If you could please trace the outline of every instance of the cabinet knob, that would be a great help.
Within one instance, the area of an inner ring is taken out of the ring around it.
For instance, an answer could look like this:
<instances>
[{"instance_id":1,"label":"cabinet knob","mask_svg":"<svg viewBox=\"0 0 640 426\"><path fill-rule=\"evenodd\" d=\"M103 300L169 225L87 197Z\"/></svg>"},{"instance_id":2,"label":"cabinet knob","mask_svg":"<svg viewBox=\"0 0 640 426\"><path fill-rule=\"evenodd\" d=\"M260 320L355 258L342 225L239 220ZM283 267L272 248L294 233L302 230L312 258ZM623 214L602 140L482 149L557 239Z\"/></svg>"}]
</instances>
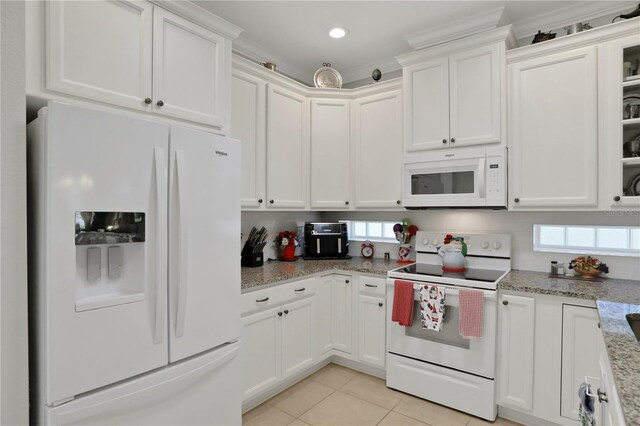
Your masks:
<instances>
[{"instance_id":1,"label":"cabinet knob","mask_svg":"<svg viewBox=\"0 0 640 426\"><path fill-rule=\"evenodd\" d=\"M346 279L348 280L345 280L345 283L348 284L350 283L350 280Z\"/></svg>"},{"instance_id":2,"label":"cabinet knob","mask_svg":"<svg viewBox=\"0 0 640 426\"><path fill-rule=\"evenodd\" d=\"M270 200L269 201L270 204L274 204L274 200L272 199Z\"/></svg>"},{"instance_id":3,"label":"cabinet knob","mask_svg":"<svg viewBox=\"0 0 640 426\"><path fill-rule=\"evenodd\" d=\"M507 306L509 302L508 301L508 300L504 300L503 299L502 304L506 306L506 304Z\"/></svg>"},{"instance_id":4,"label":"cabinet knob","mask_svg":"<svg viewBox=\"0 0 640 426\"><path fill-rule=\"evenodd\" d=\"M619 202L621 199L621 197L619 196L615 196L614 199L615 202Z\"/></svg>"},{"instance_id":5,"label":"cabinet knob","mask_svg":"<svg viewBox=\"0 0 640 426\"><path fill-rule=\"evenodd\" d=\"M382 301L381 303L380 301L378 304L379 307L382 307L383 305Z\"/></svg>"},{"instance_id":6,"label":"cabinet knob","mask_svg":"<svg viewBox=\"0 0 640 426\"><path fill-rule=\"evenodd\" d=\"M597 391L598 399L601 404L603 402L608 403L608 400L607 393L598 388Z\"/></svg>"},{"instance_id":7,"label":"cabinet knob","mask_svg":"<svg viewBox=\"0 0 640 426\"><path fill-rule=\"evenodd\" d=\"M278 312L278 316L280 317L284 314L282 312Z\"/></svg>"},{"instance_id":8,"label":"cabinet knob","mask_svg":"<svg viewBox=\"0 0 640 426\"><path fill-rule=\"evenodd\" d=\"M345 205L349 205L349 201L345 201Z\"/></svg>"},{"instance_id":9,"label":"cabinet knob","mask_svg":"<svg viewBox=\"0 0 640 426\"><path fill-rule=\"evenodd\" d=\"M455 141L455 138L451 138L451 143L455 143L456 139Z\"/></svg>"},{"instance_id":10,"label":"cabinet knob","mask_svg":"<svg viewBox=\"0 0 640 426\"><path fill-rule=\"evenodd\" d=\"M401 203L401 200L397 200L396 203L398 205L402 204Z\"/></svg>"},{"instance_id":11,"label":"cabinet knob","mask_svg":"<svg viewBox=\"0 0 640 426\"><path fill-rule=\"evenodd\" d=\"M442 140L442 143L445 144L447 143L447 139L446 138Z\"/></svg>"},{"instance_id":12,"label":"cabinet knob","mask_svg":"<svg viewBox=\"0 0 640 426\"><path fill-rule=\"evenodd\" d=\"M144 99L144 103L148 105L152 103L152 99L149 97L148 97Z\"/></svg>"},{"instance_id":13,"label":"cabinet knob","mask_svg":"<svg viewBox=\"0 0 640 426\"><path fill-rule=\"evenodd\" d=\"M263 203L263 199L258 199L258 203L261 204Z\"/></svg>"},{"instance_id":14,"label":"cabinet knob","mask_svg":"<svg viewBox=\"0 0 640 426\"><path fill-rule=\"evenodd\" d=\"M284 313L285 315L289 313L289 310L284 310Z\"/></svg>"},{"instance_id":15,"label":"cabinet knob","mask_svg":"<svg viewBox=\"0 0 640 426\"><path fill-rule=\"evenodd\" d=\"M156 103L157 106L160 107L164 106L164 102L162 100L158 100Z\"/></svg>"},{"instance_id":16,"label":"cabinet knob","mask_svg":"<svg viewBox=\"0 0 640 426\"><path fill-rule=\"evenodd\" d=\"M517 203L519 203L520 199L518 198L514 198L514 202Z\"/></svg>"}]
</instances>

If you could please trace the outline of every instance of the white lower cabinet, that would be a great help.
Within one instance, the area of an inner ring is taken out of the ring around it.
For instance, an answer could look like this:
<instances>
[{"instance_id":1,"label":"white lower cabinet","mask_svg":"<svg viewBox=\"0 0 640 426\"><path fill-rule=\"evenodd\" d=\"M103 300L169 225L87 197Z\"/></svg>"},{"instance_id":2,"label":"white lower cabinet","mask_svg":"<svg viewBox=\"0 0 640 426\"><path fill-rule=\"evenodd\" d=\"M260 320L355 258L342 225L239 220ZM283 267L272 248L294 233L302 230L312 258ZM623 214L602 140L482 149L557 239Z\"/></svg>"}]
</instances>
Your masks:
<instances>
[{"instance_id":1,"label":"white lower cabinet","mask_svg":"<svg viewBox=\"0 0 640 426\"><path fill-rule=\"evenodd\" d=\"M332 310L331 308L333 348L346 353L352 353L352 326L353 322L352 317L352 286L353 277L350 275L334 274L332 285Z\"/></svg>"},{"instance_id":2,"label":"white lower cabinet","mask_svg":"<svg viewBox=\"0 0 640 426\"><path fill-rule=\"evenodd\" d=\"M315 312L314 330L314 339L316 346L316 353L321 356L333 349L332 328L332 317L331 313L332 299L332 291L333 275L325 275L317 278L318 282L316 299L314 308Z\"/></svg>"},{"instance_id":3,"label":"white lower cabinet","mask_svg":"<svg viewBox=\"0 0 640 426\"><path fill-rule=\"evenodd\" d=\"M359 342L358 349L359 359L364 362L385 368L386 341L385 336L385 299L373 296L358 294L358 314L359 312L358 329Z\"/></svg>"},{"instance_id":4,"label":"white lower cabinet","mask_svg":"<svg viewBox=\"0 0 640 426\"><path fill-rule=\"evenodd\" d=\"M313 313L312 305L314 301L314 296L288 304L283 307L282 328L282 373L285 378L313 364L314 359L313 354L313 335L312 331Z\"/></svg>"},{"instance_id":5,"label":"white lower cabinet","mask_svg":"<svg viewBox=\"0 0 640 426\"><path fill-rule=\"evenodd\" d=\"M601 334L597 337L599 376L597 377L601 380L592 387L594 393L598 395L595 405L595 411L596 425L609 426L617 426L625 424L624 416L621 407L619 398L612 375L611 368L603 335Z\"/></svg>"}]
</instances>

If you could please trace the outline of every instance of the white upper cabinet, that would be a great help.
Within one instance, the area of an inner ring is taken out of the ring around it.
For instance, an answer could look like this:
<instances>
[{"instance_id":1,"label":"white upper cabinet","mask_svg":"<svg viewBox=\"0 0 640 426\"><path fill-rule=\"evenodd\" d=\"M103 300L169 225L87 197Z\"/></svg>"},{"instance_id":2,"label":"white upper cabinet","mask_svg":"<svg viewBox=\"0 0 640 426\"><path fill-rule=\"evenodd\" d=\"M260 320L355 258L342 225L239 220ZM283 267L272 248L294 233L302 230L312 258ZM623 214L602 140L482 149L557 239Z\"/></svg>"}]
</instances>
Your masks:
<instances>
[{"instance_id":1,"label":"white upper cabinet","mask_svg":"<svg viewBox=\"0 0 640 426\"><path fill-rule=\"evenodd\" d=\"M169 116L204 123L223 129L228 125L229 115L228 108L231 65L231 42L222 36L157 7L154 10L153 64L153 107L156 112Z\"/></svg>"},{"instance_id":2,"label":"white upper cabinet","mask_svg":"<svg viewBox=\"0 0 640 426\"><path fill-rule=\"evenodd\" d=\"M351 172L350 163L350 109L348 100L314 99L311 103L311 209L323 209L348 208L351 200L350 189Z\"/></svg>"},{"instance_id":3,"label":"white upper cabinet","mask_svg":"<svg viewBox=\"0 0 640 426\"><path fill-rule=\"evenodd\" d=\"M598 98L596 47L591 46L511 63L509 67L510 91L510 111L509 206L514 209L559 208L597 208L598 182L598 116L597 112Z\"/></svg>"},{"instance_id":4,"label":"white upper cabinet","mask_svg":"<svg viewBox=\"0 0 640 426\"><path fill-rule=\"evenodd\" d=\"M33 98L62 100L73 97L164 115L213 127L223 134L228 134L231 70L231 42L242 30L188 2L164 2L162 8L146 1L121 0L117 1L96 0L92 1L45 1L31 2L26 8L27 95ZM187 18L173 14L174 9Z\"/></svg>"},{"instance_id":5,"label":"white upper cabinet","mask_svg":"<svg viewBox=\"0 0 640 426\"><path fill-rule=\"evenodd\" d=\"M234 70L232 75L231 118L231 137L240 141L242 146L242 171L241 204L243 208L257 208L264 204L266 167L266 83L260 79L243 72Z\"/></svg>"},{"instance_id":6,"label":"white upper cabinet","mask_svg":"<svg viewBox=\"0 0 640 426\"><path fill-rule=\"evenodd\" d=\"M355 208L399 208L401 203L402 105L402 92L398 90L387 93L379 94L361 98L352 101L352 118L351 122L354 165L355 193Z\"/></svg>"},{"instance_id":7,"label":"white upper cabinet","mask_svg":"<svg viewBox=\"0 0 640 426\"><path fill-rule=\"evenodd\" d=\"M405 106L404 123L405 133L404 138L406 152L422 150L435 149L449 145L449 69L448 58L446 57L409 66L403 69L404 96Z\"/></svg>"},{"instance_id":8,"label":"white upper cabinet","mask_svg":"<svg viewBox=\"0 0 640 426\"><path fill-rule=\"evenodd\" d=\"M500 42L454 55L449 57L450 103L450 146L462 146L501 142L501 133L502 109L501 105L504 58L502 54L504 47Z\"/></svg>"},{"instance_id":9,"label":"white upper cabinet","mask_svg":"<svg viewBox=\"0 0 640 426\"><path fill-rule=\"evenodd\" d=\"M404 119L404 147L406 153L436 149L483 144L504 143L506 89L505 84L505 50L515 45L515 38L512 27L508 26L404 55L396 58L403 67Z\"/></svg>"},{"instance_id":10,"label":"white upper cabinet","mask_svg":"<svg viewBox=\"0 0 640 426\"><path fill-rule=\"evenodd\" d=\"M47 43L46 88L53 91L141 110L151 110L145 99L152 97L152 27L153 5L147 2L133 1L49 1L40 3L46 7L46 39Z\"/></svg>"},{"instance_id":11,"label":"white upper cabinet","mask_svg":"<svg viewBox=\"0 0 640 426\"><path fill-rule=\"evenodd\" d=\"M308 206L309 150L309 122L310 110L308 98L294 92L272 84L268 84L267 93L267 187L268 207L303 209Z\"/></svg>"}]
</instances>

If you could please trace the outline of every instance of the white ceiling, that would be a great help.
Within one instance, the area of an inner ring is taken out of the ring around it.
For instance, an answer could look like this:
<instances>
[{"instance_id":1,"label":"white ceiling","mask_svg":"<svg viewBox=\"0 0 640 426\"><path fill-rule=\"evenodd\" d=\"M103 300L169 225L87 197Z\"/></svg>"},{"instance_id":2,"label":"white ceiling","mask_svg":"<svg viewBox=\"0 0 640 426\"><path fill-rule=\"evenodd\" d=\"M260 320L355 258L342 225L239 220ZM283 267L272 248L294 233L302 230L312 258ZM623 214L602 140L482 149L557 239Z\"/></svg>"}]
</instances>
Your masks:
<instances>
[{"instance_id":1,"label":"white ceiling","mask_svg":"<svg viewBox=\"0 0 640 426\"><path fill-rule=\"evenodd\" d=\"M519 37L531 36L538 29L548 30L582 20L628 8L635 3L627 1L365 1L220 1L194 0L199 5L245 30L234 43L234 50L252 59L275 62L278 71L311 85L313 73L327 61L343 75L345 82L369 77L373 68L379 68L384 72L399 68L393 57L414 50L405 39L407 35L466 19L483 12L505 6L507 22L513 23ZM338 40L328 37L328 31L336 25L348 29L347 37Z\"/></svg>"}]
</instances>

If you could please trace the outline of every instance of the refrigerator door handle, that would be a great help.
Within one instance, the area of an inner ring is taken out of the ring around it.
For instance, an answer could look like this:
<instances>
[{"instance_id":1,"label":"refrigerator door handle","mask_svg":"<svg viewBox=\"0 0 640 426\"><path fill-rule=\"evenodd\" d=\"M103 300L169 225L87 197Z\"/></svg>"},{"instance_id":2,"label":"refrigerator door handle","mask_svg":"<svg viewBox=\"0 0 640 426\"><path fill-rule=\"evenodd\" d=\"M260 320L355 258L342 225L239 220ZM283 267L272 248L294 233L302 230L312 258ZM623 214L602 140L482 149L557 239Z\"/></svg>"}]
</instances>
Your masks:
<instances>
[{"instance_id":1,"label":"refrigerator door handle","mask_svg":"<svg viewBox=\"0 0 640 426\"><path fill-rule=\"evenodd\" d=\"M187 183L184 154L184 150L176 150L176 172L178 195L177 199L178 205L178 245L177 249L178 265L177 301L175 331L175 337L181 337L184 332L185 313L187 297L188 247L188 223L186 211L186 200L188 199L187 188Z\"/></svg>"},{"instance_id":2,"label":"refrigerator door handle","mask_svg":"<svg viewBox=\"0 0 640 426\"><path fill-rule=\"evenodd\" d=\"M165 177L166 168L163 149L159 147L154 147L154 153L156 210L157 214L156 221L156 269L155 273L156 285L155 327L153 340L155 344L161 343L163 339L166 310L163 286L164 280L160 279L162 276L162 268L165 263L160 260L162 249L161 245L165 242L162 238L164 232L162 225L165 221L160 219L166 214L165 203L163 203L161 198L165 193L166 178Z\"/></svg>"}]
</instances>

